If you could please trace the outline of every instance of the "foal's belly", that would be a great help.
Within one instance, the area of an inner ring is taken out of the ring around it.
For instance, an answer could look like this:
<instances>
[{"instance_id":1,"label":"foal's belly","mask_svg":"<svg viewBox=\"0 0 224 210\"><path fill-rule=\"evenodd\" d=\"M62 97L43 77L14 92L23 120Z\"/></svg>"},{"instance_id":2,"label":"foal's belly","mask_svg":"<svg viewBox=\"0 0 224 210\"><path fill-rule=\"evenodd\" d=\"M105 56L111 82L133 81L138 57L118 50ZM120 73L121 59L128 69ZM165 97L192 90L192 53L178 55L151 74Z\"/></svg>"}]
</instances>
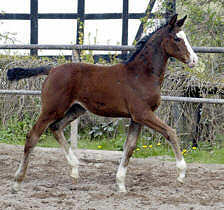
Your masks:
<instances>
[{"instance_id":1,"label":"foal's belly","mask_svg":"<svg viewBox=\"0 0 224 210\"><path fill-rule=\"evenodd\" d=\"M122 106L119 106L119 104L115 105L111 103L107 103L100 101L102 102L96 101L92 101L88 103L85 102L87 101L80 100L76 102L78 103L86 109L92 113L100 116L109 117L123 117L127 118L131 116L130 115L126 109Z\"/></svg>"}]
</instances>

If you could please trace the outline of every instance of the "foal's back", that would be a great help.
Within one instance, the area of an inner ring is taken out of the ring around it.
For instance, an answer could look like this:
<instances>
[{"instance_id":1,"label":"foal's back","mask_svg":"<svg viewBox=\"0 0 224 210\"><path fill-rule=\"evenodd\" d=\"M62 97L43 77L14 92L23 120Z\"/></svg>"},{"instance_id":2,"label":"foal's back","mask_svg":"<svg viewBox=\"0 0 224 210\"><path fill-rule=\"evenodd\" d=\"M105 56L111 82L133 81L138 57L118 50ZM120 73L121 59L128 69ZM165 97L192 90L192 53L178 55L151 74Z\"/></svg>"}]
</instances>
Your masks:
<instances>
[{"instance_id":1,"label":"foal's back","mask_svg":"<svg viewBox=\"0 0 224 210\"><path fill-rule=\"evenodd\" d=\"M105 66L92 64L80 63L73 63L61 65L51 70L43 86L42 93L42 103L49 103L50 98L52 98L52 94L56 96L52 100L56 101L60 100L60 104L63 103L68 103L67 105L68 107L75 103L79 103L87 109L95 114L100 115L112 117L129 117L128 108L126 103L126 99L128 90L126 71L125 64L118 64L110 66Z\"/></svg>"}]
</instances>

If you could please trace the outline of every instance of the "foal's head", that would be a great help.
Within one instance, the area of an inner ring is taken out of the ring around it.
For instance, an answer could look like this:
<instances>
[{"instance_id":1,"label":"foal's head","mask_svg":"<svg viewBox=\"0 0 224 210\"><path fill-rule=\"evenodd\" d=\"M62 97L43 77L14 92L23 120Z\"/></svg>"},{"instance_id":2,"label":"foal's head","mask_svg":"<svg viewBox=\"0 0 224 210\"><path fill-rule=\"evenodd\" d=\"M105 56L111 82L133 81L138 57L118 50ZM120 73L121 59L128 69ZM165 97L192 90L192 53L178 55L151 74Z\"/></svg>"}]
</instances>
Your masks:
<instances>
[{"instance_id":1,"label":"foal's head","mask_svg":"<svg viewBox=\"0 0 224 210\"><path fill-rule=\"evenodd\" d=\"M175 58L185 63L190 67L194 67L197 63L198 61L198 57L197 57L189 43L185 34L181 29L187 17L186 15L183 19L177 20L177 14L173 16L169 22L166 27L167 32L162 41L162 46L167 54L170 56Z\"/></svg>"}]
</instances>

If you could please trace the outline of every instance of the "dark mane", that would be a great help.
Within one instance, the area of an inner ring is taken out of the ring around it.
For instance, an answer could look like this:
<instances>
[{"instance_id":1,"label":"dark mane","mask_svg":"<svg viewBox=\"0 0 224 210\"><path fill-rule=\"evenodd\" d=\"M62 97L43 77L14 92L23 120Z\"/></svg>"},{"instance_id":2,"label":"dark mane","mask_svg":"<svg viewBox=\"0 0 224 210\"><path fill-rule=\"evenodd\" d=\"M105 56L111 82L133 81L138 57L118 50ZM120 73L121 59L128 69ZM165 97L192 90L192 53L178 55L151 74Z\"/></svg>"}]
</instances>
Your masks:
<instances>
[{"instance_id":1,"label":"dark mane","mask_svg":"<svg viewBox=\"0 0 224 210\"><path fill-rule=\"evenodd\" d=\"M136 50L131 54L129 58L125 61L123 62L126 64L134 60L134 59L143 48L147 42L156 32L165 27L169 24L167 22L166 24L159 26L155 31L150 33L147 35L146 35L141 39L137 42L136 46Z\"/></svg>"}]
</instances>

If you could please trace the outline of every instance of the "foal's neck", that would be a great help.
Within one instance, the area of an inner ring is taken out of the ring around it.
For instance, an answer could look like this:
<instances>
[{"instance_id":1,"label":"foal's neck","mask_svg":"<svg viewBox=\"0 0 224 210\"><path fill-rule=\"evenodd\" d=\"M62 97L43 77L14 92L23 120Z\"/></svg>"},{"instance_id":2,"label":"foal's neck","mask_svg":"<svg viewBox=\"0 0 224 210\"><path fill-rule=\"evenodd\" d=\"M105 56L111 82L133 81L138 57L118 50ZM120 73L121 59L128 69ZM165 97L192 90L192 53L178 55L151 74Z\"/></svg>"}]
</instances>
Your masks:
<instances>
[{"instance_id":1,"label":"foal's neck","mask_svg":"<svg viewBox=\"0 0 224 210\"><path fill-rule=\"evenodd\" d=\"M135 58L133 61L128 64L129 69L135 70L137 74L142 74L150 76L154 75L154 78L159 80L160 84L163 82L165 71L167 66L168 56L165 52L161 45L161 37L157 37L153 38L153 36L145 45L143 48Z\"/></svg>"}]
</instances>

